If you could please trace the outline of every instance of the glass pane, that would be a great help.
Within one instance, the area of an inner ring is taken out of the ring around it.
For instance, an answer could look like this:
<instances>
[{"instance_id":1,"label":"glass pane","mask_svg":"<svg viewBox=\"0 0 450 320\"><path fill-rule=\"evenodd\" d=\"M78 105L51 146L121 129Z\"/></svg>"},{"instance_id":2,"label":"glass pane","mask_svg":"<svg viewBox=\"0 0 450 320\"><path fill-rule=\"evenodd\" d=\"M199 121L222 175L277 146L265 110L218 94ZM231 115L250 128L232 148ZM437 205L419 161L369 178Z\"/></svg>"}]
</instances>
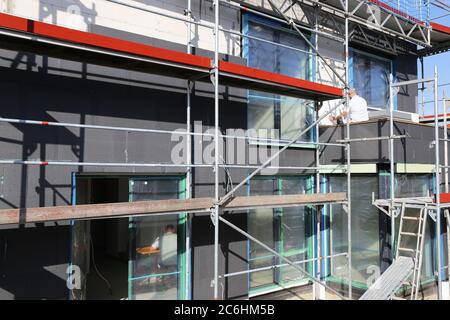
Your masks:
<instances>
[{"instance_id":1,"label":"glass pane","mask_svg":"<svg viewBox=\"0 0 450 320\"><path fill-rule=\"evenodd\" d=\"M153 299L162 300L173 300L177 299L178 285L178 274L169 274L165 275L152 275L148 277L135 280L131 282L131 289L134 294L134 299L139 300L149 300Z\"/></svg>"},{"instance_id":2,"label":"glass pane","mask_svg":"<svg viewBox=\"0 0 450 320\"><path fill-rule=\"evenodd\" d=\"M302 261L306 259L307 252L306 231L306 223L305 208L294 208L260 209L249 211L248 220L248 225L249 233L253 235L278 252L295 261ZM297 176L298 177L278 178L261 178L250 180L250 191L251 195L293 194L302 194L308 191L306 188L307 177ZM283 285L304 279L304 277L299 271L292 267L283 267L254 272L250 276L250 285L251 289L271 286L280 284ZM273 266L284 262L280 259L272 255L265 249L249 241L250 254L249 259L251 269ZM298 265L306 270L305 262Z\"/></svg>"},{"instance_id":3,"label":"glass pane","mask_svg":"<svg viewBox=\"0 0 450 320\"><path fill-rule=\"evenodd\" d=\"M305 207L293 207L291 208L283 208L282 211L281 223L284 251L287 252L291 250L303 250L306 246L306 239L305 235L306 221ZM297 177L294 179L282 179L282 195L295 194L302 194L306 193L306 177Z\"/></svg>"},{"instance_id":4,"label":"glass pane","mask_svg":"<svg viewBox=\"0 0 450 320\"><path fill-rule=\"evenodd\" d=\"M413 197L425 197L432 194L432 175L428 174L395 174L395 196L400 198ZM423 280L432 278L434 275L433 254L434 246L434 237L432 237L432 233L434 233L435 223L428 215L427 220L427 226L425 234L425 240L423 254L422 272L421 277ZM417 233L418 225L417 221L405 220L404 225L404 231ZM402 243L402 247L413 248L416 243L415 238L411 237L403 237ZM419 209L406 209L405 215L412 216L419 216ZM400 219L396 219L395 228L396 226L396 243L397 239L399 231ZM385 176L388 181L387 185L389 188L389 176Z\"/></svg>"},{"instance_id":5,"label":"glass pane","mask_svg":"<svg viewBox=\"0 0 450 320\"><path fill-rule=\"evenodd\" d=\"M250 273L250 285L252 289L263 287L268 285L275 284L275 269L270 269L266 270L255 272ZM269 256L263 257L258 257L250 261L250 269L254 269L267 267L275 265L275 260L274 256L269 254L266 249L266 254Z\"/></svg>"},{"instance_id":6,"label":"glass pane","mask_svg":"<svg viewBox=\"0 0 450 320\"><path fill-rule=\"evenodd\" d=\"M308 45L299 37L288 30L275 25L271 26L267 24L260 23L250 20L248 24L247 34L255 38L246 38L247 47L245 53L249 66L264 70L302 79L306 79L310 78L309 61L310 55ZM274 43L270 43L255 39L256 38L266 40Z\"/></svg>"},{"instance_id":7,"label":"glass pane","mask_svg":"<svg viewBox=\"0 0 450 320\"><path fill-rule=\"evenodd\" d=\"M277 245L277 233L274 224L274 210L265 208L249 210L248 217L248 227L249 233L273 249L276 249ZM249 251L250 269L258 268L275 265L277 261L274 256L270 254L267 250L255 243L250 241L249 244ZM267 179L254 179L250 181L250 192L252 196L259 195L272 195L277 193L277 180L269 178ZM250 277L250 287L253 288L274 284L276 282L274 270L269 270L265 271L253 272Z\"/></svg>"},{"instance_id":8,"label":"glass pane","mask_svg":"<svg viewBox=\"0 0 450 320\"><path fill-rule=\"evenodd\" d=\"M277 46L272 44L251 38L246 38L248 45L248 57L247 57L249 66L271 72L277 72L278 68L279 55L277 50ZM252 22L248 23L248 35L273 42L277 42L277 37L275 30L263 25Z\"/></svg>"},{"instance_id":9,"label":"glass pane","mask_svg":"<svg viewBox=\"0 0 450 320\"><path fill-rule=\"evenodd\" d=\"M379 228L379 214L377 209L372 204L372 191L377 197L378 189L378 176L358 176L352 175L352 227L352 273L353 281L366 285L366 281L372 274L368 268L372 266L380 267ZM334 254L347 252L347 215L341 206L335 205L331 207L332 250ZM337 277L347 278L347 263L345 258L335 258L332 262L332 274ZM330 176L330 192L345 192L347 187L347 178L344 176Z\"/></svg>"},{"instance_id":10,"label":"glass pane","mask_svg":"<svg viewBox=\"0 0 450 320\"><path fill-rule=\"evenodd\" d=\"M245 38L245 46L244 55L249 66L260 69L302 79L310 79L310 57L307 44L302 39L277 25L265 24L250 20L246 31L248 35L298 49L292 49L250 38ZM292 139L311 122L313 117L314 105L304 100L287 97L282 97L260 92L249 91L248 124L248 129L281 129L280 135L281 139ZM309 131L300 141L311 141L313 136Z\"/></svg>"},{"instance_id":11,"label":"glass pane","mask_svg":"<svg viewBox=\"0 0 450 320\"><path fill-rule=\"evenodd\" d=\"M275 113L274 104L276 99L274 95L254 91L250 91L249 95L248 114L248 125L249 129L275 129ZM255 132L256 136L258 136L258 132Z\"/></svg>"},{"instance_id":12,"label":"glass pane","mask_svg":"<svg viewBox=\"0 0 450 320\"><path fill-rule=\"evenodd\" d=\"M291 266L286 266L281 268L282 279L284 284L287 285L304 280L306 277L295 268ZM297 254L288 256L289 259L294 262L298 262L303 261L306 259L306 253L301 253ZM296 264L304 270L306 270L306 263L304 262L302 263Z\"/></svg>"},{"instance_id":13,"label":"glass pane","mask_svg":"<svg viewBox=\"0 0 450 320\"><path fill-rule=\"evenodd\" d=\"M354 50L352 54L353 68L353 75L352 86L356 88L360 96L367 100L368 107L385 109L388 107L389 91L389 75L391 72L391 62L383 59Z\"/></svg>"},{"instance_id":14,"label":"glass pane","mask_svg":"<svg viewBox=\"0 0 450 320\"><path fill-rule=\"evenodd\" d=\"M278 47L280 57L283 57L280 60L280 65L279 72L282 74L298 78L305 79L309 79L309 69L308 56L309 58L308 48L307 44L298 36L290 33L284 32L279 32L280 41L279 42L284 45L302 50L307 52L303 52L296 50L291 49L284 47Z\"/></svg>"},{"instance_id":15,"label":"glass pane","mask_svg":"<svg viewBox=\"0 0 450 320\"><path fill-rule=\"evenodd\" d=\"M303 130L307 128L313 121L314 111L314 105L310 102L306 100L288 97L282 97L280 107L280 122L281 138L283 139L292 140ZM299 139L301 141L312 141L313 131L311 130Z\"/></svg>"},{"instance_id":16,"label":"glass pane","mask_svg":"<svg viewBox=\"0 0 450 320\"><path fill-rule=\"evenodd\" d=\"M130 298L139 300L158 299L178 299L179 295L180 261L180 255L184 249L182 239L183 226L179 224L179 215L164 215L166 216L137 217L130 220L132 229L130 267ZM179 198L179 181L175 179L150 179L148 180L134 180L130 182L130 201L173 199Z\"/></svg>"}]
</instances>

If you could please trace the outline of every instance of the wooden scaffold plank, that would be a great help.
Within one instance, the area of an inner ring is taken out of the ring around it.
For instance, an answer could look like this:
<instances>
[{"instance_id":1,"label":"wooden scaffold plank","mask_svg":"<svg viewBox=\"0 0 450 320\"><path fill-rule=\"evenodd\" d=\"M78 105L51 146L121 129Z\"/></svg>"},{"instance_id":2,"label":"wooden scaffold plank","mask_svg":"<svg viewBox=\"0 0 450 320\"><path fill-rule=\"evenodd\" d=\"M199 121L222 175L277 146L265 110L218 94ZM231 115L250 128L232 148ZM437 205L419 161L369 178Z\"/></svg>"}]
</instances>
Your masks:
<instances>
[{"instance_id":1,"label":"wooden scaffold plank","mask_svg":"<svg viewBox=\"0 0 450 320\"><path fill-rule=\"evenodd\" d=\"M140 215L147 215L202 212L207 212L214 204L214 198L193 198L191 199L178 199L145 201L82 205L11 209L0 210L0 225L26 223L33 223L53 221L74 220L106 218L113 218ZM259 196L237 197L233 198L223 206L223 210L227 211L234 210L244 210L263 207L269 208L280 207L310 205L319 205L331 203L337 203L346 201L346 193L329 193L327 194L314 194Z\"/></svg>"}]
</instances>

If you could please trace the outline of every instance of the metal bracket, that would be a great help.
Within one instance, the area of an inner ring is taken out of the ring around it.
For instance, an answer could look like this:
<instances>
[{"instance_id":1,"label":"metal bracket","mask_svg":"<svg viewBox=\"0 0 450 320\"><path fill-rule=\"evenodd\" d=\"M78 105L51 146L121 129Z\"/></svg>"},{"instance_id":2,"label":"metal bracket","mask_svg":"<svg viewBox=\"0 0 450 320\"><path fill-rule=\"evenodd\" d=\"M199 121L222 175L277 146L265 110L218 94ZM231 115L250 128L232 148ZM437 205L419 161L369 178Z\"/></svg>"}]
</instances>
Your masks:
<instances>
[{"instance_id":1,"label":"metal bracket","mask_svg":"<svg viewBox=\"0 0 450 320\"><path fill-rule=\"evenodd\" d=\"M428 209L428 214L433 221L436 222L437 220L437 216L436 211L432 209Z\"/></svg>"},{"instance_id":2,"label":"metal bracket","mask_svg":"<svg viewBox=\"0 0 450 320\"><path fill-rule=\"evenodd\" d=\"M211 210L210 218L212 222L212 223L215 227L215 220L217 212L216 211L215 207L213 207L209 210Z\"/></svg>"},{"instance_id":3,"label":"metal bracket","mask_svg":"<svg viewBox=\"0 0 450 320\"><path fill-rule=\"evenodd\" d=\"M348 215L348 204L344 203L343 203L342 207L345 213L346 212Z\"/></svg>"},{"instance_id":4,"label":"metal bracket","mask_svg":"<svg viewBox=\"0 0 450 320\"><path fill-rule=\"evenodd\" d=\"M387 211L384 206L381 206L377 204L375 200L373 202L372 200L372 205L373 205L378 209L384 213L388 216L390 217L391 215L388 209Z\"/></svg>"},{"instance_id":5,"label":"metal bracket","mask_svg":"<svg viewBox=\"0 0 450 320\"><path fill-rule=\"evenodd\" d=\"M392 210L394 218L396 218L400 216L402 210L401 207L394 207L390 210Z\"/></svg>"}]
</instances>

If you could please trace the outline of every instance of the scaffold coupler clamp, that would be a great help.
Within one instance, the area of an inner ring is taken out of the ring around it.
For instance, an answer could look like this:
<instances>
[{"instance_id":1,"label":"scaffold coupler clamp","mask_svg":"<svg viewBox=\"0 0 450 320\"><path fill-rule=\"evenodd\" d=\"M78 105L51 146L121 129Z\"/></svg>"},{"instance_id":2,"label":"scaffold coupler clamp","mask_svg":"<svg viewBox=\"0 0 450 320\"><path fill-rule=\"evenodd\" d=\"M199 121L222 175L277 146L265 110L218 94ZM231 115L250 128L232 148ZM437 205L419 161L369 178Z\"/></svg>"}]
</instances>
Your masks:
<instances>
[{"instance_id":1,"label":"scaffold coupler clamp","mask_svg":"<svg viewBox=\"0 0 450 320\"><path fill-rule=\"evenodd\" d=\"M218 206L214 205L214 206L210 208L210 218L212 222L212 223L215 227L216 221L216 214L218 214L217 209L215 208L219 208Z\"/></svg>"}]
</instances>

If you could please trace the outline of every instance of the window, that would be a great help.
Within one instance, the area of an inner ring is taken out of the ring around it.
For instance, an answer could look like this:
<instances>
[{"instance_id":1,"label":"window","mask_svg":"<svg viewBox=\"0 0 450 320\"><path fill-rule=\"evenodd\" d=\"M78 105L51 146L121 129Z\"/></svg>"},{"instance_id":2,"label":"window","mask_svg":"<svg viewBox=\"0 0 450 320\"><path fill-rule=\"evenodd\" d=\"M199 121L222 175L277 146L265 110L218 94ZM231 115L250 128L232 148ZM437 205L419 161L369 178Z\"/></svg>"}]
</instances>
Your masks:
<instances>
[{"instance_id":1,"label":"window","mask_svg":"<svg viewBox=\"0 0 450 320\"><path fill-rule=\"evenodd\" d=\"M352 232L352 270L353 286L367 290L367 281L373 274L373 269L368 268L372 266L381 268L382 258L384 263L390 259L389 253L385 256L380 247L380 234L388 241L390 232L381 227L379 217L384 214L372 205L372 192L376 193L375 198L385 199L389 198L389 175L381 171L379 175L371 174L352 174L352 220L351 224ZM330 255L347 252L347 222L348 217L341 205L331 205L326 207L330 215ZM404 197L426 196L432 188L432 176L428 174L395 174L395 197ZM435 225L429 217L427 221L428 227L425 237L424 256L422 271L422 280L428 280L432 278L435 270L434 245L433 237ZM348 262L345 256L329 259L331 279L343 283L348 277ZM331 192L347 192L347 176L335 175L330 175L327 179L326 191ZM396 238L398 235L399 219L396 219Z\"/></svg>"},{"instance_id":2,"label":"window","mask_svg":"<svg viewBox=\"0 0 450 320\"><path fill-rule=\"evenodd\" d=\"M265 208L249 210L248 217L248 232L275 250L294 261L304 261L309 255L308 248L312 248L310 234L310 222L306 207L297 207L293 208L285 208L269 209ZM251 180L249 189L250 195L274 195L308 193L312 192L312 179L306 176L295 176L290 177L259 177ZM295 269L289 266L280 268L272 268L250 273L250 294L294 284L298 284L305 280L304 276ZM284 262L279 259L263 248L253 242L249 242L249 270L273 266ZM298 265L306 270L306 263L302 263Z\"/></svg>"},{"instance_id":3,"label":"window","mask_svg":"<svg viewBox=\"0 0 450 320\"><path fill-rule=\"evenodd\" d=\"M367 101L369 108L378 109L388 109L389 105L389 78L392 71L392 61L387 59L370 54L354 49L352 49L351 52L349 64L350 76L350 86L354 87L359 92L357 93Z\"/></svg>"},{"instance_id":4,"label":"window","mask_svg":"<svg viewBox=\"0 0 450 320\"><path fill-rule=\"evenodd\" d=\"M131 236L130 243L129 280L129 298L139 300L173 300L185 298L185 227L186 215L175 214L150 217L138 217L130 218L130 232ZM177 199L184 197L184 181L174 177L155 177L153 178L139 178L131 179L129 183L130 201ZM151 246L154 250L148 250Z\"/></svg>"},{"instance_id":5,"label":"window","mask_svg":"<svg viewBox=\"0 0 450 320\"><path fill-rule=\"evenodd\" d=\"M250 37L244 37L244 56L247 60L248 66L297 78L311 80L312 76L311 57L308 45L298 35L282 26L247 13L244 17L244 33ZM314 120L314 105L313 101L276 95L250 90L248 94L248 129L274 129L279 130L279 137L284 140L290 140L294 138ZM299 140L309 142L313 142L313 132L308 132ZM254 38L266 40L274 43L263 42ZM263 138L263 134L256 133L257 137Z\"/></svg>"},{"instance_id":6,"label":"window","mask_svg":"<svg viewBox=\"0 0 450 320\"><path fill-rule=\"evenodd\" d=\"M353 285L359 287L366 288L367 280L372 274L368 268L371 266L380 267L379 224L379 213L375 206L372 205L372 191L377 197L378 189L378 175L352 175L351 189L352 195L352 219L351 223L352 237L352 277ZM330 212L331 228L330 244L331 255L347 252L348 247L347 236L347 224L348 218L347 213L343 210L342 205L330 205L329 208ZM340 281L348 279L348 262L347 257L343 256L330 259L331 271L331 276L340 280ZM332 175L328 177L328 192L347 192L347 176Z\"/></svg>"},{"instance_id":7,"label":"window","mask_svg":"<svg viewBox=\"0 0 450 320\"><path fill-rule=\"evenodd\" d=\"M71 299L132 299L140 300L159 299L188 299L187 290L189 288L186 277L186 214L167 215L109 219L98 219L72 222L72 237L71 264L79 266L81 270L82 282L81 288L72 290ZM171 199L185 198L185 185L183 176L108 176L94 175L96 176L78 175L75 181L74 203L81 204Z\"/></svg>"},{"instance_id":8,"label":"window","mask_svg":"<svg viewBox=\"0 0 450 320\"><path fill-rule=\"evenodd\" d=\"M400 198L411 197L425 197L433 193L433 187L432 183L433 179L431 174L395 174L395 196ZM429 215L427 221L427 226L425 234L425 240L423 254L422 274L421 275L422 280L428 280L433 278L435 269L434 262L435 238L434 240L435 226L434 222ZM381 176L383 178L382 182L387 193L382 198L389 198L390 182L388 172ZM417 230L417 221L406 221L404 227L409 228L413 231ZM414 247L416 238L405 238L405 243L407 247ZM400 218L395 219L395 230L396 243L398 240L399 224ZM415 216L418 214L417 209L406 209L405 213L406 215Z\"/></svg>"}]
</instances>

